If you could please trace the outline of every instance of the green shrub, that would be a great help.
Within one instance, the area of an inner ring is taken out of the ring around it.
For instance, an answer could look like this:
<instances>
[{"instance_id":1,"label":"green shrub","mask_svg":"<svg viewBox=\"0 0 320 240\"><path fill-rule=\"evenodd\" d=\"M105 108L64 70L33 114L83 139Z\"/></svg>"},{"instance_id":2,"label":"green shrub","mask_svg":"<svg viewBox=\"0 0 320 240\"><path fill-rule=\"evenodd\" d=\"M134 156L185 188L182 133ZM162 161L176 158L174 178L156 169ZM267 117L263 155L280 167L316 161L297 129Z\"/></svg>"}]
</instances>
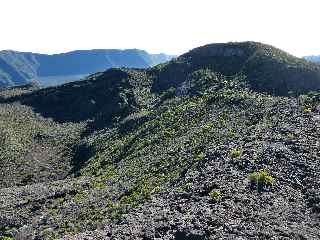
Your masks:
<instances>
[{"instance_id":1,"label":"green shrub","mask_svg":"<svg viewBox=\"0 0 320 240\"><path fill-rule=\"evenodd\" d=\"M236 131L232 129L230 129L227 134L227 135L229 138L233 138L236 137Z\"/></svg>"},{"instance_id":2,"label":"green shrub","mask_svg":"<svg viewBox=\"0 0 320 240\"><path fill-rule=\"evenodd\" d=\"M88 193L87 193L83 191L82 192L78 192L74 197L74 199L75 203L79 204L88 197Z\"/></svg>"},{"instance_id":3,"label":"green shrub","mask_svg":"<svg viewBox=\"0 0 320 240\"><path fill-rule=\"evenodd\" d=\"M291 140L297 139L296 138L296 137L293 133L289 133L287 136L288 139Z\"/></svg>"},{"instance_id":4,"label":"green shrub","mask_svg":"<svg viewBox=\"0 0 320 240\"><path fill-rule=\"evenodd\" d=\"M6 236L2 237L1 236L0 240L14 240L14 238Z\"/></svg>"},{"instance_id":5,"label":"green shrub","mask_svg":"<svg viewBox=\"0 0 320 240\"><path fill-rule=\"evenodd\" d=\"M240 157L242 153L240 149L236 148L234 149L232 149L230 153L230 156L233 158L239 158Z\"/></svg>"},{"instance_id":6,"label":"green shrub","mask_svg":"<svg viewBox=\"0 0 320 240\"><path fill-rule=\"evenodd\" d=\"M312 108L309 106L305 106L304 110L302 111L305 113L311 113L312 112Z\"/></svg>"},{"instance_id":7,"label":"green shrub","mask_svg":"<svg viewBox=\"0 0 320 240\"><path fill-rule=\"evenodd\" d=\"M205 159L205 154L201 152L202 153L200 153L195 156L195 160L197 161L201 161Z\"/></svg>"},{"instance_id":8,"label":"green shrub","mask_svg":"<svg viewBox=\"0 0 320 240\"><path fill-rule=\"evenodd\" d=\"M213 123L209 123L207 124L202 128L202 132L204 133L208 133L210 130L214 128L214 124Z\"/></svg>"},{"instance_id":9,"label":"green shrub","mask_svg":"<svg viewBox=\"0 0 320 240\"><path fill-rule=\"evenodd\" d=\"M222 195L220 191L211 191L209 194L209 196L213 199L211 200L218 201L221 197Z\"/></svg>"},{"instance_id":10,"label":"green shrub","mask_svg":"<svg viewBox=\"0 0 320 240\"><path fill-rule=\"evenodd\" d=\"M267 170L263 169L257 172L254 172L249 175L249 179L251 183L252 184L256 186L257 186L258 190L262 190L265 186L270 186L274 185L275 181L275 179L269 174Z\"/></svg>"}]
</instances>

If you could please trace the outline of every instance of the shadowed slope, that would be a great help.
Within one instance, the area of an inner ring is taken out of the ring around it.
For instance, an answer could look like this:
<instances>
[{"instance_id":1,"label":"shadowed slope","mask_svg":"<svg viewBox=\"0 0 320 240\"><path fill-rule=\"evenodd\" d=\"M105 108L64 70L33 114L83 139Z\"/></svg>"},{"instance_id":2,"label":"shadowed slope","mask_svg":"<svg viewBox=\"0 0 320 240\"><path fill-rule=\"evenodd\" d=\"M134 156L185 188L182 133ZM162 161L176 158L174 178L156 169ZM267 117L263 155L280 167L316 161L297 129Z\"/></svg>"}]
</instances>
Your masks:
<instances>
[{"instance_id":1,"label":"shadowed slope","mask_svg":"<svg viewBox=\"0 0 320 240\"><path fill-rule=\"evenodd\" d=\"M320 239L319 221L320 121L320 92L314 92L298 96L278 96L268 93L283 89L272 85L261 88L252 81L263 76L271 83L279 84L277 77L280 70L289 77L285 61L292 63L296 60L299 71L312 71L312 65L303 66L300 60L268 46L255 43L209 45L192 51L171 62L147 70L127 69L114 69L93 75L89 79L53 88L35 90L24 88L15 88L0 92L0 130L4 132L0 141L0 163L9 171L3 171L0 192L0 236L27 237L41 239L152 239L218 239L254 238ZM304 87L296 90L295 94L306 91ZM269 47L276 57L268 56ZM270 66L276 66L274 76ZM290 93L279 91L278 95ZM255 72L261 64L261 71Z\"/></svg>"},{"instance_id":2,"label":"shadowed slope","mask_svg":"<svg viewBox=\"0 0 320 240\"><path fill-rule=\"evenodd\" d=\"M159 80L154 83L154 90L164 90L170 87L178 87L188 78L189 74L195 70L206 68L219 73L225 76L233 77L236 75L244 77L246 81L255 91L266 92L278 95L287 95L291 93L296 94L303 93L320 89L320 65L295 57L285 52L271 46L259 43L251 42L245 42L241 43L231 43L211 44L194 49L168 64L160 65L155 71L158 76Z\"/></svg>"}]
</instances>

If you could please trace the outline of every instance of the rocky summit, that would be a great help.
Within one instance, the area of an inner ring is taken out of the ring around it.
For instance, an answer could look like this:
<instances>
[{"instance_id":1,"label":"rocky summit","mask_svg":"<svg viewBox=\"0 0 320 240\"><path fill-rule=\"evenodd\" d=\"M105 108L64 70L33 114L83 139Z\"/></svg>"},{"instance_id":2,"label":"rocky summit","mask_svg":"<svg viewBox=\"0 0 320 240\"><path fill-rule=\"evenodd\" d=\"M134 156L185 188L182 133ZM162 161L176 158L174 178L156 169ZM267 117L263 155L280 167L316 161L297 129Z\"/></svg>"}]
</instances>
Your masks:
<instances>
[{"instance_id":1,"label":"rocky summit","mask_svg":"<svg viewBox=\"0 0 320 240\"><path fill-rule=\"evenodd\" d=\"M0 238L5 240L16 239L146 239L198 240L213 239L320 239L320 65L301 59L268 45L252 42L212 44L197 48L168 62L146 69L115 68L91 75L83 81L68 83L61 86L41 89L34 84L4 89L0 93Z\"/></svg>"}]
</instances>

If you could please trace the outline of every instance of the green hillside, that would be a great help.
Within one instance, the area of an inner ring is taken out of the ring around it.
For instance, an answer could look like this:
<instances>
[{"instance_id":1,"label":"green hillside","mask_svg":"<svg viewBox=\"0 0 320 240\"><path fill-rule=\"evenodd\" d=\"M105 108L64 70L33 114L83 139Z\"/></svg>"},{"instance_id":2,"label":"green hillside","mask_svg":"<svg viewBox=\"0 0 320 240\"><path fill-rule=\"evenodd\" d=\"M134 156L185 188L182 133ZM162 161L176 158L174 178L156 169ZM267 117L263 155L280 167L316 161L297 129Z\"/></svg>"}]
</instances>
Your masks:
<instances>
[{"instance_id":1,"label":"green hillside","mask_svg":"<svg viewBox=\"0 0 320 240\"><path fill-rule=\"evenodd\" d=\"M155 87L160 90L166 89L174 83L175 87L182 83L189 74L198 69L207 68L215 72L218 72L227 77L244 77L251 88L257 91L267 92L278 95L287 95L291 93L301 93L320 89L320 65L318 64L309 62L303 59L297 58L283 51L268 45L254 42L244 42L240 43L212 44L194 49L175 60L170 64L159 65L158 69L159 81L155 83Z\"/></svg>"},{"instance_id":2,"label":"green hillside","mask_svg":"<svg viewBox=\"0 0 320 240\"><path fill-rule=\"evenodd\" d=\"M243 43L213 44L195 49L169 62L147 69L115 68L92 75L85 80L54 87L39 89L35 85L11 88L0 92L0 162L2 170L0 180L0 237L40 239L143 239L260 239L316 239L320 237L319 216L320 126L320 82L318 67L267 45L247 42Z\"/></svg>"}]
</instances>

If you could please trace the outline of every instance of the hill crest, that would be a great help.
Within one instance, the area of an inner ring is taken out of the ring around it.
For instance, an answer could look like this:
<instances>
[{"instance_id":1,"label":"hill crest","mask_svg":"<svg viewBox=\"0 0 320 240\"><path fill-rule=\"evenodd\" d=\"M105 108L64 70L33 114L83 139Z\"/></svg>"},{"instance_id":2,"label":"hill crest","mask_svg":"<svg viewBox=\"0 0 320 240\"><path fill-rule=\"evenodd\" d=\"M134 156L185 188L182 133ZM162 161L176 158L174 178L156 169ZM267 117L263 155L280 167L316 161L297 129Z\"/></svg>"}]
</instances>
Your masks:
<instances>
[{"instance_id":1,"label":"hill crest","mask_svg":"<svg viewBox=\"0 0 320 240\"><path fill-rule=\"evenodd\" d=\"M297 94L304 93L310 91L315 91L320 89L320 65L298 58L272 46L255 42L237 42L235 43L225 43L209 44L192 50L180 56L169 63L157 67L160 80L155 85L155 89L162 90L172 87L176 87L184 81L188 76L192 72L199 69L210 69L211 71L219 73L227 77L243 76L254 90L262 92L266 92L277 95L288 95L292 93Z\"/></svg>"}]
</instances>

